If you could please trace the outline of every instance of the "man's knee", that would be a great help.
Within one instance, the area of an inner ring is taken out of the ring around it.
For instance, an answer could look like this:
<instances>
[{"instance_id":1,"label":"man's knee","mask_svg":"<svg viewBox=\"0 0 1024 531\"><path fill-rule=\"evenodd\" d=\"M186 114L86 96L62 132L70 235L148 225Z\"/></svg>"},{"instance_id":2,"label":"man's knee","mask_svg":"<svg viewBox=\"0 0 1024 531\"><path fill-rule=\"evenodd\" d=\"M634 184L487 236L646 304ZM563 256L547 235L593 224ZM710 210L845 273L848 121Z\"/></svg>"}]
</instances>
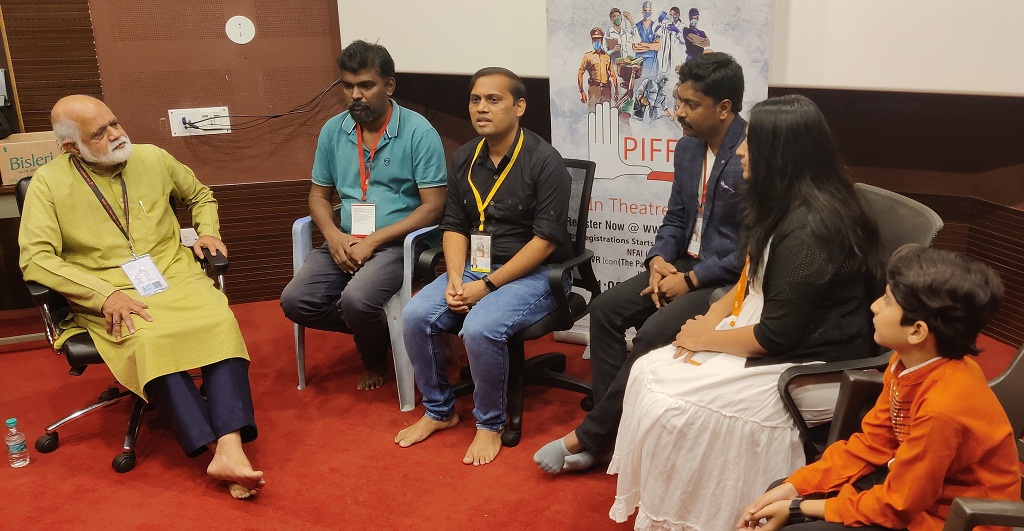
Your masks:
<instances>
[{"instance_id":1,"label":"man's knee","mask_svg":"<svg viewBox=\"0 0 1024 531\"><path fill-rule=\"evenodd\" d=\"M505 328L498 325L493 321L473 316L471 312L467 317L458 335L463 339L464 343L468 345L478 341L495 342L502 342L507 341L507 336Z\"/></svg>"},{"instance_id":2,"label":"man's knee","mask_svg":"<svg viewBox=\"0 0 1024 531\"><path fill-rule=\"evenodd\" d=\"M285 315L292 321L298 321L304 318L303 306L305 306L302 302L302 290L293 279L285 287L280 297L280 305Z\"/></svg>"}]
</instances>

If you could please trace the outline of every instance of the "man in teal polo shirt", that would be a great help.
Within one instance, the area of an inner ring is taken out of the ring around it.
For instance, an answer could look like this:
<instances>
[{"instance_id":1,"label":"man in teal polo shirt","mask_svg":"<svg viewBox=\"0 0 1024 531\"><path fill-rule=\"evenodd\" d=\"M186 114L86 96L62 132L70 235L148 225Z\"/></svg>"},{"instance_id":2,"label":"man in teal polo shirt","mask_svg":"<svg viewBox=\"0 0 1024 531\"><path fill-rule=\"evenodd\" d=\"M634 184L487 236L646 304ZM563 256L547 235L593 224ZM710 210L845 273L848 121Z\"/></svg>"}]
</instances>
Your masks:
<instances>
[{"instance_id":1,"label":"man in teal polo shirt","mask_svg":"<svg viewBox=\"0 0 1024 531\"><path fill-rule=\"evenodd\" d=\"M327 121L320 134L312 172L312 183L308 201L312 219L327 241L322 247L313 250L281 295L281 305L288 319L310 328L352 333L365 367L357 389L375 389L383 383L390 343L384 303L401 288L403 261L402 241L409 232L440 222L447 188L445 158L440 136L424 117L390 100L396 85L394 63L385 47L356 40L346 47L338 59L343 87L350 102L347 110ZM334 223L332 199L336 191L341 198L340 227Z\"/></svg>"}]
</instances>

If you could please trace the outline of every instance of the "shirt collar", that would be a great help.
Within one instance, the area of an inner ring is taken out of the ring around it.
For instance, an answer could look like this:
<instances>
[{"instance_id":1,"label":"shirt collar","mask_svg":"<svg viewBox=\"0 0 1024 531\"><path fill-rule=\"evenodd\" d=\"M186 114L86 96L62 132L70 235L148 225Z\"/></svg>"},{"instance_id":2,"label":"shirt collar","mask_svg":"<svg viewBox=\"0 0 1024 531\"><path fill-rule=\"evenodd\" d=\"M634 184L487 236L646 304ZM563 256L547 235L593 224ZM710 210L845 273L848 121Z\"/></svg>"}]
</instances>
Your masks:
<instances>
[{"instance_id":1,"label":"shirt collar","mask_svg":"<svg viewBox=\"0 0 1024 531\"><path fill-rule=\"evenodd\" d=\"M527 138L525 135L525 130L520 126L513 141L505 155L500 159L499 164L494 168L499 169L504 167L511 158L517 144L519 134L523 134L524 151L526 148ZM489 144L485 139L484 145L478 158L477 163L483 165L488 166L492 165L489 152Z\"/></svg>"}]
</instances>

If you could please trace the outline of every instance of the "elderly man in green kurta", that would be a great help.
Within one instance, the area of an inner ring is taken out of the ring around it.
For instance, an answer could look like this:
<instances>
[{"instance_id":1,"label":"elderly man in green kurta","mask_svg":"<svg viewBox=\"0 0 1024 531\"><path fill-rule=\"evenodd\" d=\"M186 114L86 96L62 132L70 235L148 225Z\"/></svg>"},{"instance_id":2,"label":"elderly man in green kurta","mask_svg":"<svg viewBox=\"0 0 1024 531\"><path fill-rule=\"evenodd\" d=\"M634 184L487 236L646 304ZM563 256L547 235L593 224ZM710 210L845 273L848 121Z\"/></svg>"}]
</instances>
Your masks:
<instances>
[{"instance_id":1,"label":"elderly man in green kurta","mask_svg":"<svg viewBox=\"0 0 1024 531\"><path fill-rule=\"evenodd\" d=\"M226 482L235 499L253 496L265 484L262 471L254 471L241 446L257 437L248 376L248 355L236 321L225 298L179 240L180 227L169 203L170 196L189 207L199 237L193 252L228 253L220 239L217 203L208 187L199 182L191 170L162 149L152 145L132 145L116 117L104 103L90 96L74 95L59 100L50 113L54 131L65 153L37 170L26 195L20 229L20 263L25 279L48 286L66 297L74 310L57 339L58 346L71 335L88 332L108 367L123 386L155 404L163 414L170 416L178 442L191 458L209 450L214 454L206 473ZM186 370L201 368L207 397L201 396Z\"/></svg>"}]
</instances>

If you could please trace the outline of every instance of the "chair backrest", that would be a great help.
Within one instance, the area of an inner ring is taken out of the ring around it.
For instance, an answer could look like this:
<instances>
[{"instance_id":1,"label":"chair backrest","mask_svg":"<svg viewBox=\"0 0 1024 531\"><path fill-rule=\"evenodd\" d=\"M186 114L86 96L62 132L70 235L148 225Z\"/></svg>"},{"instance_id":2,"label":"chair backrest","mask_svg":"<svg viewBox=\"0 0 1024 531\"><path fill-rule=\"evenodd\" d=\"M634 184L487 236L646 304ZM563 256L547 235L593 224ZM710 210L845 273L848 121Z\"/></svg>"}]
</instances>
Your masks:
<instances>
[{"instance_id":1,"label":"chair backrest","mask_svg":"<svg viewBox=\"0 0 1024 531\"><path fill-rule=\"evenodd\" d=\"M24 202L32 177L28 176L21 179L16 183L15 190L15 196L18 212L21 213L23 208Z\"/></svg>"},{"instance_id":2,"label":"chair backrest","mask_svg":"<svg viewBox=\"0 0 1024 531\"><path fill-rule=\"evenodd\" d=\"M883 262L887 263L893 252L904 245L913 243L923 246L930 246L935 236L943 226L943 221L933 210L919 202L889 190L857 182L855 187L869 216L878 224L882 241L881 250Z\"/></svg>"},{"instance_id":3,"label":"chair backrest","mask_svg":"<svg viewBox=\"0 0 1024 531\"><path fill-rule=\"evenodd\" d=\"M573 246L574 256L578 256L583 253L586 245L586 233L589 220L589 213L590 201L596 168L596 164L592 161L576 159L565 159L564 161L571 178L571 192L568 213L568 226Z\"/></svg>"},{"instance_id":4,"label":"chair backrest","mask_svg":"<svg viewBox=\"0 0 1024 531\"><path fill-rule=\"evenodd\" d=\"M1021 438L1024 434L1024 386L1022 382L1024 378L1024 345L1022 345L1011 361L1009 366L998 376L989 382L991 388L1006 412L1014 432L1020 458L1024 462L1024 443L1021 442ZM1024 494L1024 485L1022 485L1022 494Z\"/></svg>"}]
</instances>

